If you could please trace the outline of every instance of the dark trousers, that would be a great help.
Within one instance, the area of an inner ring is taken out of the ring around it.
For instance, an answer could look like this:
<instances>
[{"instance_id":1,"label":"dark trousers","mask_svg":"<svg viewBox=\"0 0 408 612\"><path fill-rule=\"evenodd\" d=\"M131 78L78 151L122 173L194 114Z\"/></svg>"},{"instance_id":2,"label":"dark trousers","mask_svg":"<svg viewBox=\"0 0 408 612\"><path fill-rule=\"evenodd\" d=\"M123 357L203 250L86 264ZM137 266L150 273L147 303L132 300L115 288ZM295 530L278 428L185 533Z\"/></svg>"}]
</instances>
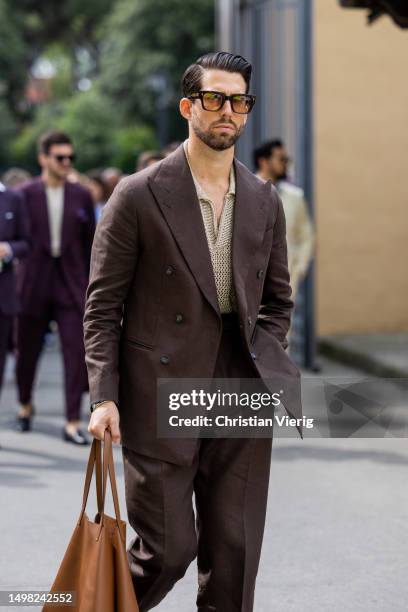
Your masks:
<instances>
[{"instance_id":1,"label":"dark trousers","mask_svg":"<svg viewBox=\"0 0 408 612\"><path fill-rule=\"evenodd\" d=\"M83 337L83 314L73 305L62 277L58 261L55 261L55 275L50 287L50 294L48 302L41 315L33 317L26 314L19 315L17 330L17 355L16 372L20 404L31 403L36 370L39 358L43 347L45 335L50 321L57 321L63 357L66 420L79 420L82 395L87 387L87 378Z\"/></svg>"},{"instance_id":2,"label":"dark trousers","mask_svg":"<svg viewBox=\"0 0 408 612\"><path fill-rule=\"evenodd\" d=\"M1 391L3 380L5 363L9 346L9 341L12 323L12 317L0 313L0 391Z\"/></svg>"},{"instance_id":3,"label":"dark trousers","mask_svg":"<svg viewBox=\"0 0 408 612\"><path fill-rule=\"evenodd\" d=\"M129 561L141 612L149 610L157 605L184 574L193 559L197 556L199 586L197 600L197 609L201 612L249 612L253 610L254 592L264 530L272 443L272 439L200 439L192 466L181 466L146 457L127 448L123 449L127 506L129 521L137 535L128 552ZM256 372L243 351L237 326L234 325L223 334L214 377L253 377ZM194 493L196 504L196 519L194 515L192 500Z\"/></svg>"}]
</instances>

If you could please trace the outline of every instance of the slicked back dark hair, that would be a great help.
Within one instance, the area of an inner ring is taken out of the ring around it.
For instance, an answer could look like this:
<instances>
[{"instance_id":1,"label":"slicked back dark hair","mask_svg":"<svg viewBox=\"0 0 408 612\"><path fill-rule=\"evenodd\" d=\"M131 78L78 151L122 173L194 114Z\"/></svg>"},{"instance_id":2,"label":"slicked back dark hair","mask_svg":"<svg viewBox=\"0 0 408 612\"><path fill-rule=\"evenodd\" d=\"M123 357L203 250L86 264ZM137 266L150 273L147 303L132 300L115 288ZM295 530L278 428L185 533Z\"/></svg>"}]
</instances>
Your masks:
<instances>
[{"instance_id":1,"label":"slicked back dark hair","mask_svg":"<svg viewBox=\"0 0 408 612\"><path fill-rule=\"evenodd\" d=\"M283 148L284 144L282 140L278 139L274 139L269 141L262 144L254 150L253 157L255 167L259 170L259 159L268 159L272 156L273 152L276 148Z\"/></svg>"},{"instance_id":2,"label":"slicked back dark hair","mask_svg":"<svg viewBox=\"0 0 408 612\"><path fill-rule=\"evenodd\" d=\"M246 85L246 94L249 90L252 71L252 65L246 59L239 55L235 55L227 52L215 52L204 55L197 59L195 63L191 64L186 70L181 81L183 97L186 97L200 90L202 76L205 70L213 69L222 70L233 73L237 73L241 74L245 81Z\"/></svg>"},{"instance_id":3,"label":"slicked back dark hair","mask_svg":"<svg viewBox=\"0 0 408 612\"><path fill-rule=\"evenodd\" d=\"M72 141L66 133L59 131L49 131L41 136L38 141L38 152L43 154L48 155L52 146L62 144L68 144L72 145Z\"/></svg>"}]
</instances>

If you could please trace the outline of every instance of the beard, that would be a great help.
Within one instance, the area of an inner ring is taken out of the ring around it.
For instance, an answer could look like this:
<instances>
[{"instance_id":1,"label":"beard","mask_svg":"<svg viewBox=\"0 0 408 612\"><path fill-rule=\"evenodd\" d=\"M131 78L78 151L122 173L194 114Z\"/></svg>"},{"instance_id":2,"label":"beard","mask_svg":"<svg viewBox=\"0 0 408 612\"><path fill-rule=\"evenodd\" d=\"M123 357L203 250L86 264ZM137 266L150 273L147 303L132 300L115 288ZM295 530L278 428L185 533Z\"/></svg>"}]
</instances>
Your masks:
<instances>
[{"instance_id":1,"label":"beard","mask_svg":"<svg viewBox=\"0 0 408 612\"><path fill-rule=\"evenodd\" d=\"M62 169L56 168L49 166L48 168L48 172L51 177L57 180L61 181L65 181L69 173L72 169L71 168L67 169Z\"/></svg>"},{"instance_id":2,"label":"beard","mask_svg":"<svg viewBox=\"0 0 408 612\"><path fill-rule=\"evenodd\" d=\"M230 148L235 145L243 130L244 126L243 124L239 129L232 121L219 121L218 124L228 124L235 128L235 133L225 132L220 132L216 133L212 132L212 128L216 126L216 124L207 129L204 129L197 120L192 120L192 126L193 130L197 137L205 144L212 149L218 151L222 151Z\"/></svg>"}]
</instances>

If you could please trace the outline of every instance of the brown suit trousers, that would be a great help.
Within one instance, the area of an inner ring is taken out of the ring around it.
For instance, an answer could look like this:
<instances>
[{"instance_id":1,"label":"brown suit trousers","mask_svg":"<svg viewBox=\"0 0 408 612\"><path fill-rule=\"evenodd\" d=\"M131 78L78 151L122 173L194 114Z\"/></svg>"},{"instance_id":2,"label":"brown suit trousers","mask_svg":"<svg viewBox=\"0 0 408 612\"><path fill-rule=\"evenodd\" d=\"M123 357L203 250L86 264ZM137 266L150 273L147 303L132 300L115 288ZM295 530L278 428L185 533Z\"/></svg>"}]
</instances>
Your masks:
<instances>
[{"instance_id":1,"label":"brown suit trousers","mask_svg":"<svg viewBox=\"0 0 408 612\"><path fill-rule=\"evenodd\" d=\"M203 439L198 441L192 465L184 466L139 454L128 448L123 447L127 505L129 521L137 535L128 552L132 574L141 612L149 610L157 605L184 574L193 559L197 556L199 586L197 600L197 609L201 612L252 612L255 584L259 561L265 520L272 439ZM238 321L231 325L234 315L223 316L224 329L214 374L216 378L258 377L257 372L243 348L239 332ZM193 509L192 496L195 495L196 518Z\"/></svg>"}]
</instances>

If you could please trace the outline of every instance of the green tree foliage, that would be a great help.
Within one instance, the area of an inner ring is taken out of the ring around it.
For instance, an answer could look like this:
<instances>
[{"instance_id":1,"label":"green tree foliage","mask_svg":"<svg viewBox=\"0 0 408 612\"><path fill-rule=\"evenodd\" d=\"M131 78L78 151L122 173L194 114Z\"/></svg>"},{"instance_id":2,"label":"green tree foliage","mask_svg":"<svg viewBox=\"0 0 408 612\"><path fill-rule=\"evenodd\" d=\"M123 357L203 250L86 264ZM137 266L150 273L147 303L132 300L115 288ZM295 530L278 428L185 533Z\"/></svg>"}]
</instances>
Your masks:
<instances>
[{"instance_id":1,"label":"green tree foliage","mask_svg":"<svg viewBox=\"0 0 408 612\"><path fill-rule=\"evenodd\" d=\"M7 103L0 98L0 166L6 166L9 158L9 151L12 141L16 134L16 128L14 119Z\"/></svg>"},{"instance_id":2,"label":"green tree foliage","mask_svg":"<svg viewBox=\"0 0 408 612\"><path fill-rule=\"evenodd\" d=\"M19 26L21 35L27 46L27 52L34 60L49 43L59 42L74 52L78 47L97 47L98 41L98 28L101 22L112 8L112 0L65 0L57 3L53 0L3 0L8 6Z\"/></svg>"},{"instance_id":3,"label":"green tree foliage","mask_svg":"<svg viewBox=\"0 0 408 612\"><path fill-rule=\"evenodd\" d=\"M74 66L77 62L78 49L87 49L94 58L95 66L99 55L99 41L98 28L112 7L112 0L66 0L60 4L52 0L0 0L0 96L5 95L12 111L17 115L24 111L24 105L20 104L30 68L49 46L57 44L64 48L66 54L71 54Z\"/></svg>"},{"instance_id":4,"label":"green tree foliage","mask_svg":"<svg viewBox=\"0 0 408 612\"><path fill-rule=\"evenodd\" d=\"M167 81L166 90L171 113L170 120L173 130L170 134L171 138L180 137L180 124L176 102L179 98L180 88L180 78L185 68L199 56L213 49L214 15L214 4L213 0L149 0L119 0L104 25L102 33L101 50L101 84L104 90L111 98L121 101L120 111L127 119L136 117L153 125L157 108L157 96L154 75L160 75L162 80Z\"/></svg>"},{"instance_id":5,"label":"green tree foliage","mask_svg":"<svg viewBox=\"0 0 408 612\"><path fill-rule=\"evenodd\" d=\"M76 165L81 169L103 165L109 162L114 152L113 143L115 131L117 127L114 110L110 102L99 95L95 89L91 91L77 94L66 102L61 119L58 123L58 127L70 134L74 142L77 155Z\"/></svg>"},{"instance_id":6,"label":"green tree foliage","mask_svg":"<svg viewBox=\"0 0 408 612\"><path fill-rule=\"evenodd\" d=\"M24 50L24 44L21 37L18 25L13 14L5 0L0 0L0 165L5 164L7 159L8 148L16 130L15 110L21 97L21 93L26 79L26 68Z\"/></svg>"},{"instance_id":7,"label":"green tree foliage","mask_svg":"<svg viewBox=\"0 0 408 612\"><path fill-rule=\"evenodd\" d=\"M114 103L108 98L100 94L97 88L85 93L79 93L66 103L62 117L58 123L58 127L70 134L73 139L78 156L77 166L80 171L97 166L117 165L125 171L133 172L137 155L140 150L146 148L153 148L156 144L153 130L147 127L121 124L117 115Z\"/></svg>"},{"instance_id":8,"label":"green tree foliage","mask_svg":"<svg viewBox=\"0 0 408 612\"><path fill-rule=\"evenodd\" d=\"M153 130L147 126L139 126L135 125L125 126L121 125L117 118L113 104L95 88L88 92L78 93L64 102L59 102L41 107L34 122L30 123L14 143L13 150L13 155L15 162L34 171L36 164L36 143L41 134L51 129L60 129L67 132L73 140L77 155L76 168L80 171L86 171L93 167L101 167L111 165L117 165L127 172L133 172L136 158L141 150L154 148L156 144Z\"/></svg>"},{"instance_id":9,"label":"green tree foliage","mask_svg":"<svg viewBox=\"0 0 408 612\"><path fill-rule=\"evenodd\" d=\"M25 82L27 65L26 60L26 50L20 29L20 24L14 13L6 0L0 0L0 97L4 98L10 106L17 101L16 94L21 92Z\"/></svg>"},{"instance_id":10,"label":"green tree foliage","mask_svg":"<svg viewBox=\"0 0 408 612\"><path fill-rule=\"evenodd\" d=\"M143 151L156 149L158 146L156 137L153 128L145 124L137 124L126 127L122 127L115 131L114 140L114 153L111 159L111 165L121 168L125 173L131 173L135 171L135 163L137 158Z\"/></svg>"},{"instance_id":11,"label":"green tree foliage","mask_svg":"<svg viewBox=\"0 0 408 612\"><path fill-rule=\"evenodd\" d=\"M178 113L179 83L182 72L195 58L213 48L214 14L214 0L105 0L67 0L57 4L52 0L0 0L0 165L16 163L31 169L35 167L37 137L46 129L57 126L72 134L78 154L78 166L81 170L104 165L120 165L125 171L133 171L136 156L143 150L158 147L154 132L163 120L169 127L167 140L180 139L184 134L185 126ZM39 59L48 61L54 68L55 74L50 85L51 99L37 107L26 105L24 93L30 70L39 63ZM9 143L17 131L17 136L10 148ZM88 91L79 91L91 87Z\"/></svg>"}]
</instances>

